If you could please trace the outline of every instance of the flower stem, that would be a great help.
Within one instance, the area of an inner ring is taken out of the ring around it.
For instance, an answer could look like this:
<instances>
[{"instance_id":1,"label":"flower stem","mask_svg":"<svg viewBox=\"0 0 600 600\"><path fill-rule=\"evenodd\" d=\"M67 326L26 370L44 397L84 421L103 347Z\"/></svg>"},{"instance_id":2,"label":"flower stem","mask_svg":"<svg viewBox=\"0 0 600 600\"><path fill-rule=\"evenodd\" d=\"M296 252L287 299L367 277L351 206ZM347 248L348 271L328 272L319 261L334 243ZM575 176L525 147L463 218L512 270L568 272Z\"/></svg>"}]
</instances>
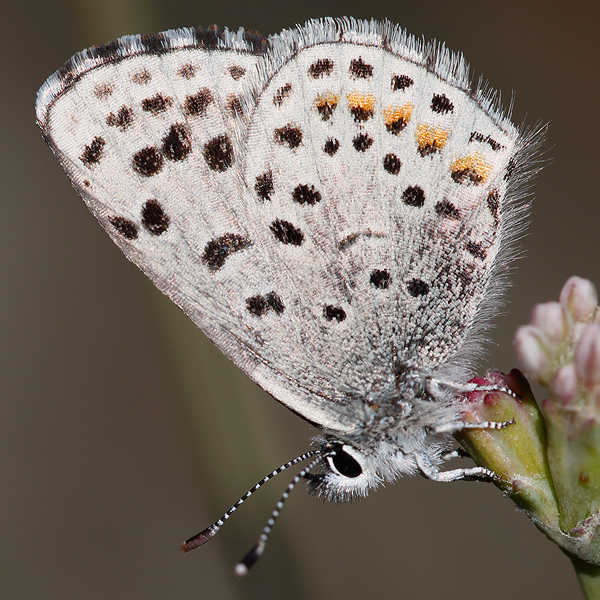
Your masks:
<instances>
[{"instance_id":1,"label":"flower stem","mask_svg":"<svg viewBox=\"0 0 600 600\"><path fill-rule=\"evenodd\" d=\"M578 579L586 600L600 600L600 566L592 565L573 556L570 556L571 560L576 572Z\"/></svg>"}]
</instances>

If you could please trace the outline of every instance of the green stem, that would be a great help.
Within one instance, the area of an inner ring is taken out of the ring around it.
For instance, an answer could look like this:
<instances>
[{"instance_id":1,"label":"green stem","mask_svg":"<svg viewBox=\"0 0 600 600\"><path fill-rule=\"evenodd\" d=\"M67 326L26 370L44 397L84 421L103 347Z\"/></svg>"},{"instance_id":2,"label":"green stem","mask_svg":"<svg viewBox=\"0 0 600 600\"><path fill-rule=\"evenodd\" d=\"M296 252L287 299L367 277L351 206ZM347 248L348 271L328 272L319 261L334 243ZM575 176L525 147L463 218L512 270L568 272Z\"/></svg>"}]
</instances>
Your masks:
<instances>
[{"instance_id":1,"label":"green stem","mask_svg":"<svg viewBox=\"0 0 600 600\"><path fill-rule=\"evenodd\" d=\"M576 572L580 584L586 600L600 600L600 566L592 565L577 558L570 556L571 560Z\"/></svg>"}]
</instances>

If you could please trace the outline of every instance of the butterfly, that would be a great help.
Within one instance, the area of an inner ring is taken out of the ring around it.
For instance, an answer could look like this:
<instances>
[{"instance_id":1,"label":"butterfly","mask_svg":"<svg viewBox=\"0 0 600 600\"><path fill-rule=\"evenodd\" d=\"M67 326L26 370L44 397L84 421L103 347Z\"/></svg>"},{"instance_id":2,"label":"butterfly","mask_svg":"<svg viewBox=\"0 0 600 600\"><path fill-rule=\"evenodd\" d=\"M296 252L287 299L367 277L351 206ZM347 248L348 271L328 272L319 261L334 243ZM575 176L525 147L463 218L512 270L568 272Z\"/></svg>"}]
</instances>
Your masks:
<instances>
[{"instance_id":1,"label":"butterfly","mask_svg":"<svg viewBox=\"0 0 600 600\"><path fill-rule=\"evenodd\" d=\"M285 406L320 430L313 450L287 463L260 482L217 522L184 544L185 551L208 541L243 500L274 475L304 460L309 463L292 481L254 550L237 567L243 575L260 554L283 501L300 479L306 479L311 492L337 502L362 497L382 482L415 472L437 481L493 476L482 467L442 470L445 459L455 455L451 436L467 427L501 427L507 424L464 422L460 408L460 394L484 387L469 382L489 324L507 284L505 275L527 206L522 199L541 133L518 130L501 110L497 94L485 86L470 84L466 61L436 43L424 44L389 22L323 18L267 38L243 31L186 28L153 35L132 35L78 53L48 79L37 94L37 120L45 138L76 189L114 242L239 368Z\"/></svg>"}]
</instances>

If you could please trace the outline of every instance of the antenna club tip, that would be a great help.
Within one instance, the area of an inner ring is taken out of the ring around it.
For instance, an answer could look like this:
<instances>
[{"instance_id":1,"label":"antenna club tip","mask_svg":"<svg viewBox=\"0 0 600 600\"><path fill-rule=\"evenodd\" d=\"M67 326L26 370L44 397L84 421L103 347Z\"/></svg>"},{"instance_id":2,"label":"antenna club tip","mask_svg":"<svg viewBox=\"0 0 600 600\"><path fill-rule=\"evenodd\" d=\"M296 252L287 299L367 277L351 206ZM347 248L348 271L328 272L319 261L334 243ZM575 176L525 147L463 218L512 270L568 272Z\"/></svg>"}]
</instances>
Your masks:
<instances>
[{"instance_id":1,"label":"antenna club tip","mask_svg":"<svg viewBox=\"0 0 600 600\"><path fill-rule=\"evenodd\" d=\"M260 557L263 553L265 547L266 541L261 538L255 545L237 565L235 566L234 573L238 578L244 577Z\"/></svg>"},{"instance_id":2,"label":"antenna club tip","mask_svg":"<svg viewBox=\"0 0 600 600\"><path fill-rule=\"evenodd\" d=\"M204 530L198 534L187 540L181 545L180 549L181 553L186 553L204 544L210 540L215 535L219 528L213 525Z\"/></svg>"}]
</instances>

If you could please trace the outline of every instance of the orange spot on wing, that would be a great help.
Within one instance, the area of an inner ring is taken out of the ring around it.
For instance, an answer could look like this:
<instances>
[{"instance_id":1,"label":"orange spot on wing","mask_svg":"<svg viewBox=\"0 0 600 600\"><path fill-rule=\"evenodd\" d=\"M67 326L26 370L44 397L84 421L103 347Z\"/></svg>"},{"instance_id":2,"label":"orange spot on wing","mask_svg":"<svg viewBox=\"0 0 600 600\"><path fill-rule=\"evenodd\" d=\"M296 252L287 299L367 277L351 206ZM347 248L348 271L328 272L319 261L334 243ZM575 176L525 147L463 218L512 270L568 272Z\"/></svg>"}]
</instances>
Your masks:
<instances>
[{"instance_id":1,"label":"orange spot on wing","mask_svg":"<svg viewBox=\"0 0 600 600\"><path fill-rule=\"evenodd\" d=\"M388 131L393 134L398 135L406 126L410 120L415 106L410 102L400 106L389 106L384 109L384 122Z\"/></svg>"},{"instance_id":2,"label":"orange spot on wing","mask_svg":"<svg viewBox=\"0 0 600 600\"><path fill-rule=\"evenodd\" d=\"M337 107L339 102L339 96L329 91L317 95L314 101L314 105L323 120L326 121L330 118L334 111Z\"/></svg>"},{"instance_id":3,"label":"orange spot on wing","mask_svg":"<svg viewBox=\"0 0 600 600\"><path fill-rule=\"evenodd\" d=\"M356 108L361 108L365 110L373 111L375 104L375 98L373 95L365 94L361 94L357 92L353 92L347 95L348 102L351 109Z\"/></svg>"},{"instance_id":4,"label":"orange spot on wing","mask_svg":"<svg viewBox=\"0 0 600 600\"><path fill-rule=\"evenodd\" d=\"M423 157L440 151L447 143L449 135L449 130L431 126L423 123L418 125L416 137L418 146L418 151Z\"/></svg>"},{"instance_id":5,"label":"orange spot on wing","mask_svg":"<svg viewBox=\"0 0 600 600\"><path fill-rule=\"evenodd\" d=\"M463 184L480 185L486 182L493 168L484 158L480 153L476 152L466 156L457 158L451 165L451 174L452 178L455 182Z\"/></svg>"},{"instance_id":6,"label":"orange spot on wing","mask_svg":"<svg viewBox=\"0 0 600 600\"><path fill-rule=\"evenodd\" d=\"M363 122L373 117L376 100L374 96L369 94L362 94L358 92L352 92L347 95L349 109L356 122Z\"/></svg>"}]
</instances>

